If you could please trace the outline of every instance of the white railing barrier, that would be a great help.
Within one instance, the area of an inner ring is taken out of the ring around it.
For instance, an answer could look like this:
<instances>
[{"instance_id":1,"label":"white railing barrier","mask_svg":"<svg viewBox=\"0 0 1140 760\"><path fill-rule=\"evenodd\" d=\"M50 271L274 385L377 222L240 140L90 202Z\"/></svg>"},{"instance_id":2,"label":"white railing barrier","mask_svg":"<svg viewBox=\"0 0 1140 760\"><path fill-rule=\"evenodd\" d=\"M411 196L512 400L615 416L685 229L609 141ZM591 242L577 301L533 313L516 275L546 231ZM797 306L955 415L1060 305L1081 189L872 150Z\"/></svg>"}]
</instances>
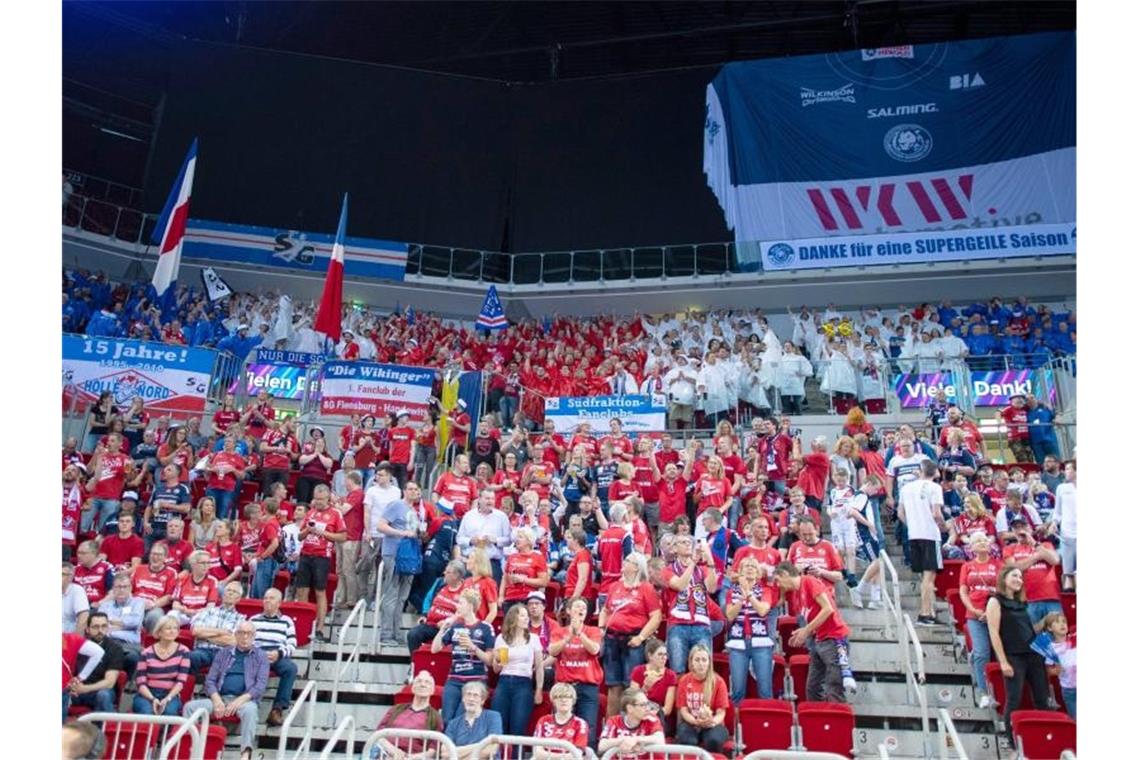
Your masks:
<instances>
[{"instance_id":1,"label":"white railing barrier","mask_svg":"<svg viewBox=\"0 0 1140 760\"><path fill-rule=\"evenodd\" d=\"M332 694L328 724L328 729L336 726L336 710L338 702L340 683L347 673L350 666L356 665L356 681L360 681L359 666L359 658L364 636L364 622L366 606L366 599L359 599L338 633ZM355 640L348 655L344 654L345 644L345 637L355 620L357 624L357 630Z\"/></svg>"},{"instance_id":2,"label":"white railing barrier","mask_svg":"<svg viewBox=\"0 0 1140 760\"><path fill-rule=\"evenodd\" d=\"M880 552L882 570L879 575L882 592L884 630L889 632L893 630L898 642L901 656L905 656L905 640L903 630L899 580L897 571L885 547Z\"/></svg>"},{"instance_id":3,"label":"white railing barrier","mask_svg":"<svg viewBox=\"0 0 1140 760\"><path fill-rule=\"evenodd\" d=\"M287 743L292 725L301 709L305 708L306 716L305 732L298 747L291 756L293 760L299 760L309 754L314 730L315 718L315 708L317 700L317 681L308 681L301 694L285 718L280 728L280 738L276 760L288 760Z\"/></svg>"},{"instance_id":4,"label":"white railing barrier","mask_svg":"<svg viewBox=\"0 0 1140 760\"><path fill-rule=\"evenodd\" d=\"M557 757L561 760L583 760L583 754L581 750L568 742L564 740L506 735L490 735L478 743L471 757L480 758L484 750L493 745L498 745L498 759L503 760L520 760L525 756L537 754L533 752L524 753L522 748L554 750L547 755ZM518 747L518 752L512 752L513 747Z\"/></svg>"},{"instance_id":5,"label":"white railing barrier","mask_svg":"<svg viewBox=\"0 0 1140 760\"><path fill-rule=\"evenodd\" d=\"M889 752L885 744L880 743L878 746L878 754L880 760L890 760Z\"/></svg>"},{"instance_id":6,"label":"white railing barrier","mask_svg":"<svg viewBox=\"0 0 1140 760\"><path fill-rule=\"evenodd\" d=\"M188 717L121 713L88 713L78 718L79 722L97 723L107 736L110 746L104 756L108 760L125 760L145 755L163 760L167 760L185 735L191 739L191 750L188 760L203 760L205 753L205 743L210 715L205 709L198 709ZM129 731L130 735L125 754L121 755L115 752L125 731ZM164 741L159 754L155 756L151 750L136 751L139 741L143 742L145 748L152 748L157 741ZM147 726L145 739L141 739L134 727ZM108 735L105 730L106 723L116 726L114 732Z\"/></svg>"},{"instance_id":7,"label":"white railing barrier","mask_svg":"<svg viewBox=\"0 0 1140 760\"><path fill-rule=\"evenodd\" d=\"M825 752L778 750L758 750L745 756L742 760L850 760L850 758L835 753Z\"/></svg>"},{"instance_id":8,"label":"white railing barrier","mask_svg":"<svg viewBox=\"0 0 1140 760\"><path fill-rule=\"evenodd\" d=\"M442 733L434 731L424 731L400 729L382 729L370 734L360 756L362 760L370 760L374 756L380 758L391 758L393 749L406 756L415 755L418 760L458 760L458 751L451 739Z\"/></svg>"},{"instance_id":9,"label":"white railing barrier","mask_svg":"<svg viewBox=\"0 0 1140 760\"><path fill-rule=\"evenodd\" d=\"M320 760L330 760L333 756L336 743L343 738L345 742L344 760L354 760L355 719L350 714L342 720L332 735L328 740L324 749L320 755Z\"/></svg>"},{"instance_id":10,"label":"white railing barrier","mask_svg":"<svg viewBox=\"0 0 1140 760\"><path fill-rule=\"evenodd\" d=\"M921 713L924 754L929 757L931 752L929 732L929 710L924 688L925 676L922 648L909 614L904 614L905 635L909 641L909 647L904 646L903 652L907 682L911 687L917 698ZM912 667L910 654L913 650L917 663Z\"/></svg>"},{"instance_id":11,"label":"white railing barrier","mask_svg":"<svg viewBox=\"0 0 1140 760\"><path fill-rule=\"evenodd\" d=\"M381 601L383 586L384 562L382 558L376 570L376 588L373 603L373 610L372 631L371 648L373 653L379 654L381 650L379 639L381 607ZM379 541L383 544L381 539L376 539Z\"/></svg>"},{"instance_id":12,"label":"white railing barrier","mask_svg":"<svg viewBox=\"0 0 1140 760\"><path fill-rule=\"evenodd\" d=\"M1060 756L1060 760L1077 760L1077 756L1073 752L1069 750L1063 750Z\"/></svg>"},{"instance_id":13,"label":"white railing barrier","mask_svg":"<svg viewBox=\"0 0 1140 760\"><path fill-rule=\"evenodd\" d=\"M712 760L712 755L702 748L693 746L670 744L672 745L658 744L651 745L640 745L635 752L639 755L651 755L655 758L665 757L684 758L695 758L699 760ZM614 760L618 755L631 753L623 753L619 747L613 747L601 756L601 760Z\"/></svg>"},{"instance_id":14,"label":"white railing barrier","mask_svg":"<svg viewBox=\"0 0 1140 760\"><path fill-rule=\"evenodd\" d=\"M940 708L937 714L939 733L939 754L940 760L949 760L948 750L953 750L953 760L970 760L966 752L955 726L948 711L944 708Z\"/></svg>"}]
</instances>

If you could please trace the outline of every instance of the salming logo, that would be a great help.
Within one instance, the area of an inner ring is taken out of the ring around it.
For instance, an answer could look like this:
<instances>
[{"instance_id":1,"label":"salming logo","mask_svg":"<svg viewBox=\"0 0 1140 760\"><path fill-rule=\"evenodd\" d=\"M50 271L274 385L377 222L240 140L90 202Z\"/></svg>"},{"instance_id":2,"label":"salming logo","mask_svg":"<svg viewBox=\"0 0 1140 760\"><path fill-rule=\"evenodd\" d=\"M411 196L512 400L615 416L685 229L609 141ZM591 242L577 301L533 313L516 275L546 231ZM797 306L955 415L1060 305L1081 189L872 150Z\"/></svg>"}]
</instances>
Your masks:
<instances>
[{"instance_id":1,"label":"salming logo","mask_svg":"<svg viewBox=\"0 0 1140 760\"><path fill-rule=\"evenodd\" d=\"M856 185L853 200L845 188L808 188L807 193L825 231L839 231L841 222L847 230L858 230L884 223L887 227L900 227L904 223L895 207L897 183L885 183L877 186L867 185ZM973 174L964 174L952 179L935 178L924 181L907 181L899 191L908 194L927 223L966 219L974 180Z\"/></svg>"}]
</instances>

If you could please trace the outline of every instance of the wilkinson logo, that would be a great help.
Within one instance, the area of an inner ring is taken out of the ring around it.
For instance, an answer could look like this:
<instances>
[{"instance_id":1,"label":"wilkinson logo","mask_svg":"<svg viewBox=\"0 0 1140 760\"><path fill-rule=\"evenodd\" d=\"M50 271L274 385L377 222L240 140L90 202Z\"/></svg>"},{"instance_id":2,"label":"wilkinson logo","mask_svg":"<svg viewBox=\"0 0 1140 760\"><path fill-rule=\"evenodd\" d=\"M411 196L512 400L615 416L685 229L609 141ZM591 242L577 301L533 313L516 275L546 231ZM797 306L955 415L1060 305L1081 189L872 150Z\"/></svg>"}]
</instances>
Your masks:
<instances>
[{"instance_id":1,"label":"wilkinson logo","mask_svg":"<svg viewBox=\"0 0 1140 760\"><path fill-rule=\"evenodd\" d=\"M847 230L861 230L866 227L881 224L887 227L901 227L905 224L896 207L896 183L890 182L874 186L869 184L855 186L854 201L843 187L806 189L807 195L825 230L836 231L840 229L840 220ZM969 173L952 178L934 178L923 181L904 182L905 193L901 198L911 200L927 224L967 219L967 209L970 205L974 176Z\"/></svg>"},{"instance_id":2,"label":"wilkinson logo","mask_svg":"<svg viewBox=\"0 0 1140 760\"><path fill-rule=\"evenodd\" d=\"M874 49L861 49L861 56L863 61L869 61L884 58L897 58L914 59L914 50L913 45L906 45L904 46L885 47Z\"/></svg>"},{"instance_id":3,"label":"wilkinson logo","mask_svg":"<svg viewBox=\"0 0 1140 760\"><path fill-rule=\"evenodd\" d=\"M806 107L820 103L837 102L856 103L854 86L851 82L836 89L830 90L817 90L804 87L800 87L801 106Z\"/></svg>"}]
</instances>

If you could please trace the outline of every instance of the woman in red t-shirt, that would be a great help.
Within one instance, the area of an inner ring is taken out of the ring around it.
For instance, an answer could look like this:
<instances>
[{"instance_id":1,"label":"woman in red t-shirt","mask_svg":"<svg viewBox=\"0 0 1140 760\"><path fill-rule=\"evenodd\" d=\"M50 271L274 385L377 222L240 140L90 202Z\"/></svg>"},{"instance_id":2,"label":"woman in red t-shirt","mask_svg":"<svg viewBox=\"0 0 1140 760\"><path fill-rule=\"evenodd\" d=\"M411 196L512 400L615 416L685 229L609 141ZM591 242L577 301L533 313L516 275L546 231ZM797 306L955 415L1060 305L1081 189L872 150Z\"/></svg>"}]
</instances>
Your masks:
<instances>
[{"instance_id":1,"label":"woman in red t-shirt","mask_svg":"<svg viewBox=\"0 0 1140 760\"><path fill-rule=\"evenodd\" d=\"M224 436L232 425L240 420L241 415L236 406L236 401L233 394L226 394L224 398L222 408L215 412L212 419L212 434L219 437Z\"/></svg>"},{"instance_id":2,"label":"woman in red t-shirt","mask_svg":"<svg viewBox=\"0 0 1140 760\"><path fill-rule=\"evenodd\" d=\"M696 644L690 650L688 660L688 672L681 677L677 685L678 717L675 738L678 744L702 747L711 752L721 752L725 743L729 740L729 733L724 724L726 712L729 705L728 690L725 681L713 671L710 651L702 644Z\"/></svg>"},{"instance_id":3,"label":"woman in red t-shirt","mask_svg":"<svg viewBox=\"0 0 1140 760\"><path fill-rule=\"evenodd\" d=\"M635 553L624 558L621 567L621 575L606 587L606 601L599 614L599 626L605 630L605 645L603 657L606 684L608 688L607 716L616 714L621 692L629 683L633 669L644 664L646 660L644 642L657 631L662 619L662 609L660 597L648 579L647 563L643 554Z\"/></svg>"},{"instance_id":4,"label":"woman in red t-shirt","mask_svg":"<svg viewBox=\"0 0 1140 760\"><path fill-rule=\"evenodd\" d=\"M189 483L189 471L195 461L193 448L187 439L187 429L183 426L179 426L169 435L166 441L158 450L157 457L163 468L172 463L179 467L179 482L185 484Z\"/></svg>"},{"instance_id":5,"label":"woman in red t-shirt","mask_svg":"<svg viewBox=\"0 0 1140 760\"><path fill-rule=\"evenodd\" d=\"M550 576L545 556L534 550L535 536L531 528L521 527L514 530L516 551L505 559L499 593L499 601L505 613L512 605L524 603L532 591L545 589L549 582Z\"/></svg>"},{"instance_id":6,"label":"woman in red t-shirt","mask_svg":"<svg viewBox=\"0 0 1140 760\"><path fill-rule=\"evenodd\" d=\"M510 497L516 506L519 501L519 495L522 491L521 486L522 473L517 466L517 455L513 452L507 452L503 458L503 467L495 473L491 481L491 488L495 491L496 501L496 508L501 510L504 498Z\"/></svg>"},{"instance_id":7,"label":"woman in red t-shirt","mask_svg":"<svg viewBox=\"0 0 1140 760\"><path fill-rule=\"evenodd\" d=\"M616 470L617 477L611 484L608 491L608 504L614 504L630 496L640 496L642 490L632 481L636 471L632 463L623 461L618 464Z\"/></svg>"},{"instance_id":8,"label":"woman in red t-shirt","mask_svg":"<svg viewBox=\"0 0 1140 760\"><path fill-rule=\"evenodd\" d=\"M562 589L563 599L581 598L590 600L596 597L593 579L593 555L585 548L586 534L582 528L575 527L568 530L565 535L567 550L571 557Z\"/></svg>"},{"instance_id":9,"label":"woman in red t-shirt","mask_svg":"<svg viewBox=\"0 0 1140 760\"><path fill-rule=\"evenodd\" d=\"M219 581L219 585L223 585L235 580L240 580L243 568L243 560L241 546L232 540L232 530L229 523L224 521L218 521L215 536L215 540L206 546L205 551L209 554L210 560L209 574Z\"/></svg>"},{"instance_id":10,"label":"woman in red t-shirt","mask_svg":"<svg viewBox=\"0 0 1140 760\"><path fill-rule=\"evenodd\" d=\"M992 650L985 610L989 597L995 593L997 578L1002 568L1002 561L991 556L992 535L976 532L967 537L974 558L961 566L959 578L959 596L965 608L966 624L971 643L970 660L972 674L980 708L984 709L993 703L985 676L985 668L991 657Z\"/></svg>"},{"instance_id":11,"label":"woman in red t-shirt","mask_svg":"<svg viewBox=\"0 0 1140 760\"><path fill-rule=\"evenodd\" d=\"M668 654L665 642L656 638L651 638L645 643L646 662L636 667L630 675L630 686L641 688L650 699L661 723L672 733L671 729L674 718L674 710L678 677L667 665Z\"/></svg>"},{"instance_id":12,"label":"woman in red t-shirt","mask_svg":"<svg viewBox=\"0 0 1140 760\"><path fill-rule=\"evenodd\" d=\"M475 588L480 594L481 602L476 614L479 619L493 626L499 610L499 586L494 582L491 564L485 551L481 548L475 548L467 558L466 567L469 576L464 582L463 588Z\"/></svg>"},{"instance_id":13,"label":"woman in red t-shirt","mask_svg":"<svg viewBox=\"0 0 1140 760\"><path fill-rule=\"evenodd\" d=\"M725 470L722 460L717 456L710 456L707 461L706 466L707 471L699 478L696 484L695 491L698 501L696 513L698 517L706 510L714 508L720 509L723 514L727 515L732 503L731 494L732 484L725 476ZM703 537L704 530L702 522L698 518L698 537Z\"/></svg>"},{"instance_id":14,"label":"woman in red t-shirt","mask_svg":"<svg viewBox=\"0 0 1140 760\"><path fill-rule=\"evenodd\" d=\"M972 536L977 533L981 533L989 537L991 544L990 552L998 551L996 525L980 496L975 493L971 493L966 496L962 513L952 521L947 545L948 549L947 555L951 558L971 558L973 554Z\"/></svg>"}]
</instances>

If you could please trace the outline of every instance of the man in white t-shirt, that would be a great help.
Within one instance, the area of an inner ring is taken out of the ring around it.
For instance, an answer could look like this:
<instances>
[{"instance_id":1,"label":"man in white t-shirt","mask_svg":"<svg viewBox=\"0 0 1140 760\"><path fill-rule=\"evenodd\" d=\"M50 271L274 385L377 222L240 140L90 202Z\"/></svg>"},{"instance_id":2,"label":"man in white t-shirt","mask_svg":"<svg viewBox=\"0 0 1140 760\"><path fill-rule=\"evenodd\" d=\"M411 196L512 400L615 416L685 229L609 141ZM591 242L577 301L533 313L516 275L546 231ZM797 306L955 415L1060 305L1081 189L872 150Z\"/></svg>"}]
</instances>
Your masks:
<instances>
[{"instance_id":1,"label":"man in white t-shirt","mask_svg":"<svg viewBox=\"0 0 1140 760\"><path fill-rule=\"evenodd\" d=\"M1056 487L1056 505L1053 512L1052 518L1061 540L1061 551L1063 592L1076 592L1077 501L1076 478L1076 461L1067 462L1064 469L1065 482Z\"/></svg>"},{"instance_id":2,"label":"man in white t-shirt","mask_svg":"<svg viewBox=\"0 0 1140 760\"><path fill-rule=\"evenodd\" d=\"M368 601L369 611L375 606L374 598L377 567L384 533L379 528L385 507L403 497L388 464L382 464L376 471L372 483L366 491L364 501L364 515L365 519L360 549L355 565L357 569L357 589ZM340 572L351 571L346 569Z\"/></svg>"},{"instance_id":3,"label":"man in white t-shirt","mask_svg":"<svg viewBox=\"0 0 1140 760\"><path fill-rule=\"evenodd\" d=\"M944 519L942 514L943 496L941 487L932 481L938 472L937 464L929 459L921 463L919 479L912 480L899 489L898 517L907 526L910 550L910 565L913 571L922 574L920 611L916 624L929 626L935 624L933 606L936 574L943 568L940 547Z\"/></svg>"}]
</instances>

